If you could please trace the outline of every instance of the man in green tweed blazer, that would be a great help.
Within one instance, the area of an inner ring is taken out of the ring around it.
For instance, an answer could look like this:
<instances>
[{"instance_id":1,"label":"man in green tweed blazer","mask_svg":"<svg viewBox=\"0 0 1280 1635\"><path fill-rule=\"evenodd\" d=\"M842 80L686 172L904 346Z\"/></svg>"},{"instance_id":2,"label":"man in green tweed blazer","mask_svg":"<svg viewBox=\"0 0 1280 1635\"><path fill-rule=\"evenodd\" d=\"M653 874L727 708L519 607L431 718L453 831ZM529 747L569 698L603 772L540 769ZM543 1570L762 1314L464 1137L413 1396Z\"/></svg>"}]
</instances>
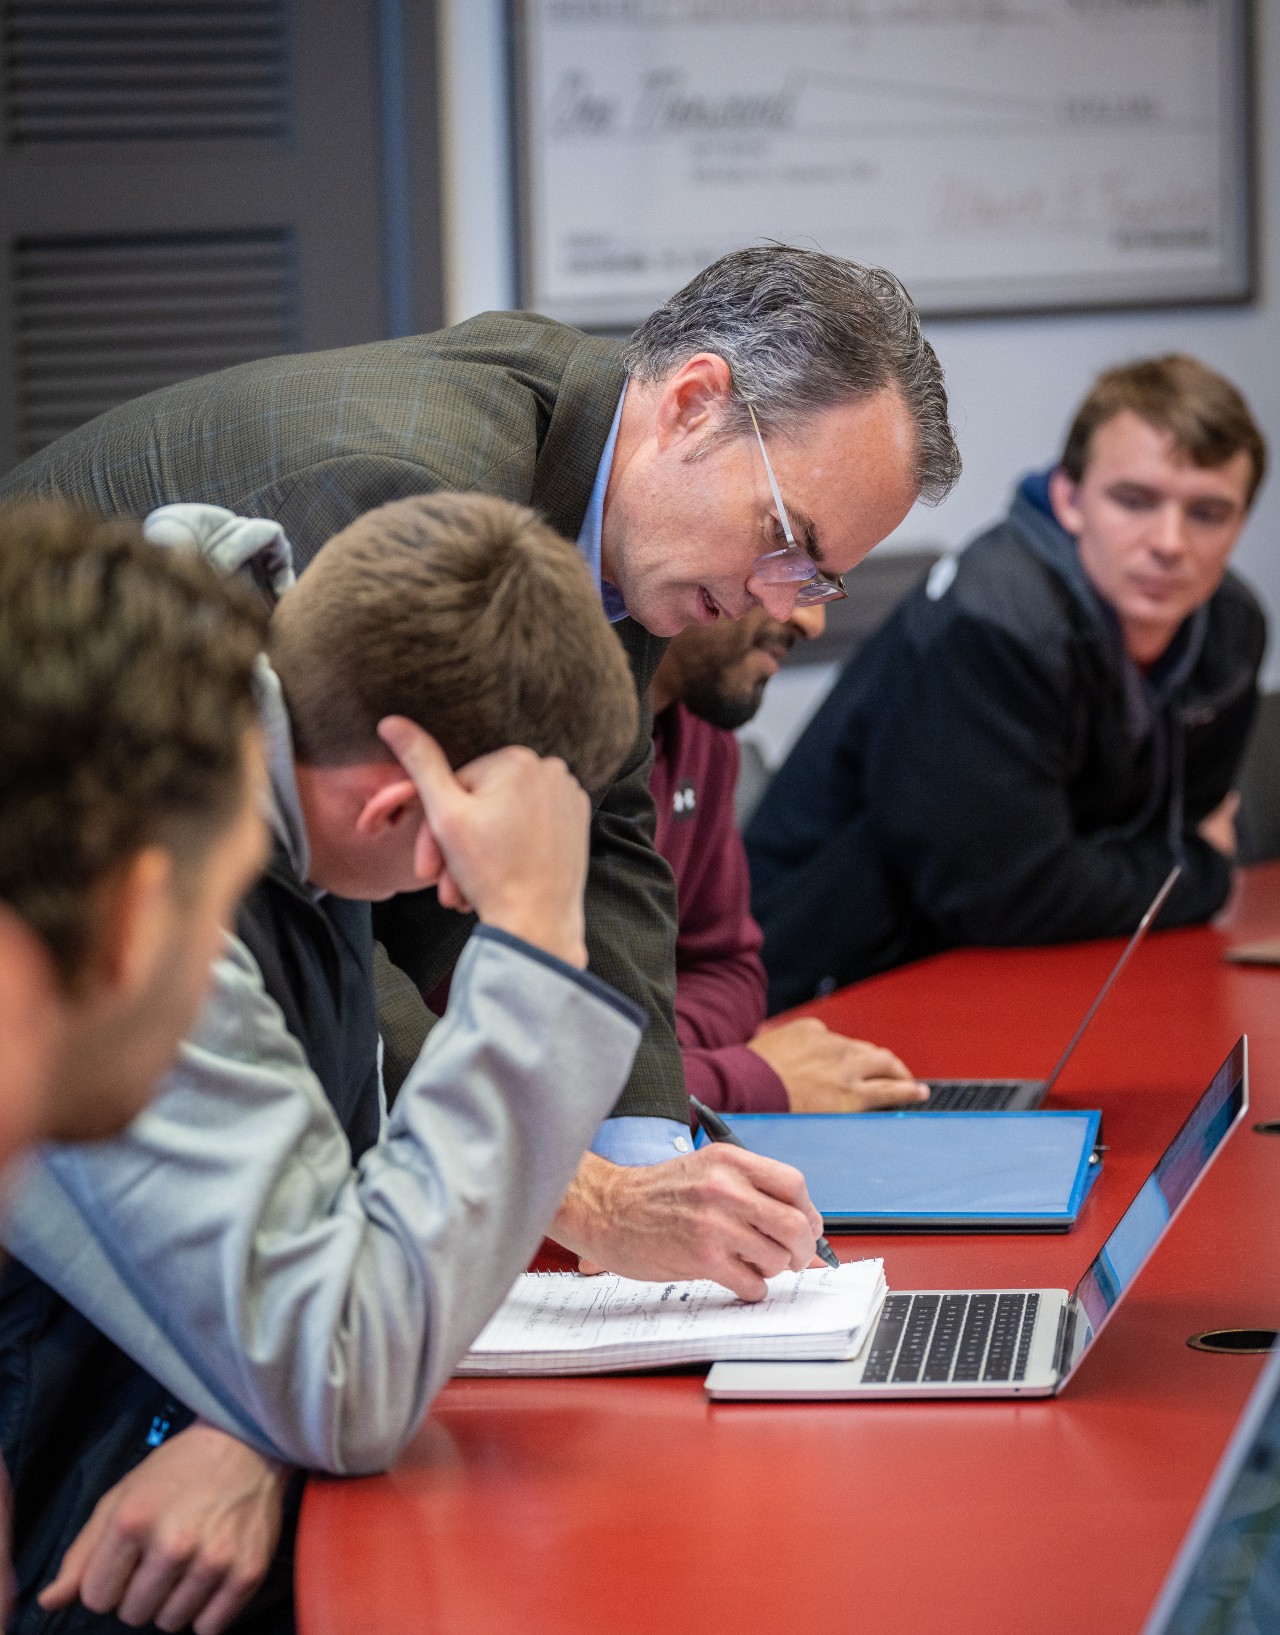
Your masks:
<instances>
[{"instance_id":1,"label":"man in green tweed blazer","mask_svg":"<svg viewBox=\"0 0 1280 1635\"><path fill-rule=\"evenodd\" d=\"M772 246L726 256L656 312L625 347L528 314L488 314L445 331L325 353L269 359L164 389L110 411L23 464L0 487L0 501L30 494L62 496L108 514L140 515L170 501L202 501L281 522L301 568L355 516L395 498L443 488L484 491L534 506L592 560L591 513L595 504L594 564L643 701L666 636L688 623L733 617L760 603L784 619L805 581L821 595L899 521L915 498L940 498L959 472L939 369L904 290L891 278L818 253ZM647 783L652 744L646 704L634 752L597 805L586 906L591 969L644 1006L651 1024L599 1152L631 1164L672 1156L687 1149L687 1106L673 1024L675 909L671 872L652 847L653 813ZM378 930L392 957L424 991L450 967L470 927L426 895L388 904ZM755 1200L708 1198L687 1184L675 1199L668 1187L659 1202L672 1236L693 1240L709 1209L732 1217ZM659 1270L645 1256L614 1265L646 1275L690 1275L706 1264ZM766 472L750 410L769 443L787 509ZM618 1213L600 1193L611 1164L593 1171L591 1212ZM590 1256L594 1240L563 1225L566 1240ZM704 1153L680 1162L694 1176Z\"/></svg>"},{"instance_id":2,"label":"man in green tweed blazer","mask_svg":"<svg viewBox=\"0 0 1280 1635\"><path fill-rule=\"evenodd\" d=\"M149 394L93 420L15 470L0 487L0 500L27 494L67 498L105 513L139 516L174 500L205 502L281 522L302 571L328 539L366 511L396 498L439 489L479 490L532 505L566 538L576 539L625 375L616 344L591 339L561 325L497 313L437 334L328 352L266 359ZM595 881L591 968L642 1002L652 1017L642 1062L617 1110L685 1117L681 1073L669 1026L671 973L667 942L675 918L670 875L648 843L649 805L642 791L647 745L640 741L597 816L596 856L611 863L608 882ZM392 950L425 988L448 972L470 926L450 914L442 947ZM640 685L646 686L664 645L629 618L617 627Z\"/></svg>"}]
</instances>

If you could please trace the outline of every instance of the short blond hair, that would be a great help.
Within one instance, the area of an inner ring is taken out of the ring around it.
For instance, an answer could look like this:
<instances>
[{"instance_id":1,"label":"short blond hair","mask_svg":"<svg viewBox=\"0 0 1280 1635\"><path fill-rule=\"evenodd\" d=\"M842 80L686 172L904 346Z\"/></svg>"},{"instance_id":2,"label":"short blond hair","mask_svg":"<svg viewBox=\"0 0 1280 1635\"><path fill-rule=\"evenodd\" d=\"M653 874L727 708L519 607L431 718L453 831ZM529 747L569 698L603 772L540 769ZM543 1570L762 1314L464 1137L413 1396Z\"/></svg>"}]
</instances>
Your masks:
<instances>
[{"instance_id":1,"label":"short blond hair","mask_svg":"<svg viewBox=\"0 0 1280 1635\"><path fill-rule=\"evenodd\" d=\"M637 698L625 654L603 613L595 585L578 552L527 508L487 495L448 492L411 497L368 512L328 541L273 615L268 649L285 691L298 759L314 765L339 765L386 757L375 726L387 714L407 715L434 735L454 767L511 743L563 758L585 788L598 790L612 778L635 740L638 724Z\"/></svg>"}]
</instances>

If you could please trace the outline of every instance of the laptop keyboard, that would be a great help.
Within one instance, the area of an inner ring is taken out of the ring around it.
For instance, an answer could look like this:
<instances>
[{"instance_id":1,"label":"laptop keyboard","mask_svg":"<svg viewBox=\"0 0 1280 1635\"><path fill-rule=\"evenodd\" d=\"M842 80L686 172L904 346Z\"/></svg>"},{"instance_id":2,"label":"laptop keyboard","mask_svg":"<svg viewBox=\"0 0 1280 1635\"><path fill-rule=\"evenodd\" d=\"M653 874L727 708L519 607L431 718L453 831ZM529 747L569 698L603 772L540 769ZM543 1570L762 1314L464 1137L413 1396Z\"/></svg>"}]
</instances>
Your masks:
<instances>
[{"instance_id":1,"label":"laptop keyboard","mask_svg":"<svg viewBox=\"0 0 1280 1635\"><path fill-rule=\"evenodd\" d=\"M1018 1381L1025 1377L1040 1297L1038 1292L1010 1293L889 1295L885 1302L863 1373L863 1384Z\"/></svg>"},{"instance_id":2,"label":"laptop keyboard","mask_svg":"<svg viewBox=\"0 0 1280 1635\"><path fill-rule=\"evenodd\" d=\"M1023 1087L1024 1081L997 1080L993 1081L949 1080L927 1081L931 1092L929 1100L918 1109L924 1111L1000 1110L1008 1107Z\"/></svg>"}]
</instances>

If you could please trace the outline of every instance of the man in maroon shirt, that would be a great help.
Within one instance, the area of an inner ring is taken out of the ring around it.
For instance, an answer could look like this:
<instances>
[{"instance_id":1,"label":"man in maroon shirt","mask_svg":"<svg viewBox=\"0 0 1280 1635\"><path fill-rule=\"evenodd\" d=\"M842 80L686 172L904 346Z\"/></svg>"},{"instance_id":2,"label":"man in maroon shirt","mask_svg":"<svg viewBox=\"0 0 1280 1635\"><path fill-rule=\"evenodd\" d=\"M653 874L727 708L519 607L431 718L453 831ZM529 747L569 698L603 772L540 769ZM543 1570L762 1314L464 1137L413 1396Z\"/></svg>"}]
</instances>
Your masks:
<instances>
[{"instance_id":1,"label":"man in maroon shirt","mask_svg":"<svg viewBox=\"0 0 1280 1635\"><path fill-rule=\"evenodd\" d=\"M675 872L678 900L676 1021L689 1092L710 1107L730 1111L862 1111L923 1101L928 1092L890 1050L834 1033L815 1018L799 1018L758 1032L766 1014L766 977L759 953L763 935L750 914L747 858L734 824L733 805L740 753L732 731L755 715L768 680L797 638L819 635L826 615L822 606L796 607L785 625L758 608L737 620L690 627L672 639L651 685L656 758L650 782L657 809L657 847Z\"/></svg>"}]
</instances>

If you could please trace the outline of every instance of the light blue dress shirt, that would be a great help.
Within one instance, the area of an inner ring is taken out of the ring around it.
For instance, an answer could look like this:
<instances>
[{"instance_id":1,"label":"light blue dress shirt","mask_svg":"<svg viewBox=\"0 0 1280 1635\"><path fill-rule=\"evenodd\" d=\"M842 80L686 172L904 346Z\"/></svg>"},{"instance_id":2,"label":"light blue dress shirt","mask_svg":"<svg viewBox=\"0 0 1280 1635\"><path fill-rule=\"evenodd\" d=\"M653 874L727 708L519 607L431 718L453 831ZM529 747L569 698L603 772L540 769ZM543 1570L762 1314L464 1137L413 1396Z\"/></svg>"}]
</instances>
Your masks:
<instances>
[{"instance_id":1,"label":"light blue dress shirt","mask_svg":"<svg viewBox=\"0 0 1280 1635\"><path fill-rule=\"evenodd\" d=\"M658 1163L693 1149L688 1126L673 1120L652 1117L628 1116L607 1119L599 1128L590 1150L614 1163L639 1166ZM577 543L578 549L591 570L609 622L616 623L628 615L618 589L602 578L602 532L604 501L614 455L626 392L625 383L601 458Z\"/></svg>"},{"instance_id":2,"label":"light blue dress shirt","mask_svg":"<svg viewBox=\"0 0 1280 1635\"><path fill-rule=\"evenodd\" d=\"M605 611L610 623L617 623L627 616L627 610L616 587L602 579L602 533L604 501L613 461L626 392L624 384L606 443L603 450L590 498L577 541L578 549L591 571Z\"/></svg>"}]
</instances>

